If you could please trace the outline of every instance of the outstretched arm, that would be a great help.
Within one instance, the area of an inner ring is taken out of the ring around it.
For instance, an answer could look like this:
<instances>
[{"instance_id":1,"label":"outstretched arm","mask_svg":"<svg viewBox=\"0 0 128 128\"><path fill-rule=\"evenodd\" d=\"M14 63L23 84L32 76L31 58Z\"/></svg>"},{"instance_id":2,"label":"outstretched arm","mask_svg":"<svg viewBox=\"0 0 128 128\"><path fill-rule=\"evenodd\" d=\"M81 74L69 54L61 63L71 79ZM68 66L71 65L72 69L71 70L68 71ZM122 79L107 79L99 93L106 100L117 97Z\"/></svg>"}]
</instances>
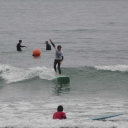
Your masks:
<instances>
[{"instance_id":1,"label":"outstretched arm","mask_svg":"<svg viewBox=\"0 0 128 128\"><path fill-rule=\"evenodd\" d=\"M25 46L19 46L22 47L27 47Z\"/></svg>"},{"instance_id":2,"label":"outstretched arm","mask_svg":"<svg viewBox=\"0 0 128 128\"><path fill-rule=\"evenodd\" d=\"M27 49L27 46L21 46L20 44L20 47L26 47Z\"/></svg>"},{"instance_id":3,"label":"outstretched arm","mask_svg":"<svg viewBox=\"0 0 128 128\"><path fill-rule=\"evenodd\" d=\"M55 44L51 41L51 38L50 41L53 47L55 48Z\"/></svg>"}]
</instances>

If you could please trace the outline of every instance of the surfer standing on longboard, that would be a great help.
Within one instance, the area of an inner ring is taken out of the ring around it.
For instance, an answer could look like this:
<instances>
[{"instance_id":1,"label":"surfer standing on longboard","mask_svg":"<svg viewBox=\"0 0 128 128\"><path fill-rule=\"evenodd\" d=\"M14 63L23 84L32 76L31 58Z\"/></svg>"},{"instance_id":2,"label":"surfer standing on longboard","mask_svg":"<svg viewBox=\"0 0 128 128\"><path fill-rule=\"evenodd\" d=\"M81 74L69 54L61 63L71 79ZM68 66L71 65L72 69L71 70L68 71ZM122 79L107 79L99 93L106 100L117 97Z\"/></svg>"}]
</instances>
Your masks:
<instances>
[{"instance_id":1,"label":"surfer standing on longboard","mask_svg":"<svg viewBox=\"0 0 128 128\"><path fill-rule=\"evenodd\" d=\"M58 65L59 74L61 74L61 71L60 66L63 60L64 59L63 54L61 50L62 46L61 48L61 45L58 45L56 49L56 47L52 41L51 42L51 38L50 41L52 45L55 49L56 50L55 54L54 67L55 72L57 73L56 68L57 63Z\"/></svg>"}]
</instances>

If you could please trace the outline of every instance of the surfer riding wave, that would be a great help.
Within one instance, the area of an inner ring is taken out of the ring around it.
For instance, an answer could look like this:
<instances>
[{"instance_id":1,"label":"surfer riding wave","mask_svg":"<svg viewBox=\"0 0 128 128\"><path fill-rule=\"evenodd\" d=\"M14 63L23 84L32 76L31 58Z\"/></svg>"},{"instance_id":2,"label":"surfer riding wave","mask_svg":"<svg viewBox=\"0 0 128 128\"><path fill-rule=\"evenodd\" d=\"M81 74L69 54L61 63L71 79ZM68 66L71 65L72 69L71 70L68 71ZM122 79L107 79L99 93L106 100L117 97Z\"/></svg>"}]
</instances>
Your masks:
<instances>
[{"instance_id":1,"label":"surfer riding wave","mask_svg":"<svg viewBox=\"0 0 128 128\"><path fill-rule=\"evenodd\" d=\"M60 44L59 46L58 44L57 49L55 45L51 40L50 38L50 41L52 45L55 49L56 52L55 53L54 68L54 69L57 74L56 66L58 63L58 70L60 75L61 73L60 65L61 65L64 58L63 56L63 52L61 50L62 48Z\"/></svg>"}]
</instances>

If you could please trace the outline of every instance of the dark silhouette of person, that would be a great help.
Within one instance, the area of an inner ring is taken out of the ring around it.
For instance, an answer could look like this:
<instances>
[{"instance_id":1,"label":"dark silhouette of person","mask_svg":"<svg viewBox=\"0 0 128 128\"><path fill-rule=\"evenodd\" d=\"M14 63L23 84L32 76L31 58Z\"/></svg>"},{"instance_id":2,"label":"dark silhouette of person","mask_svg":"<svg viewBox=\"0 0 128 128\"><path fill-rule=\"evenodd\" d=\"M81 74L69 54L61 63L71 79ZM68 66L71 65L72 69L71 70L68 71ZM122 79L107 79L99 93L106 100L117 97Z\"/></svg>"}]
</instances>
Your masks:
<instances>
[{"instance_id":1,"label":"dark silhouette of person","mask_svg":"<svg viewBox=\"0 0 128 128\"><path fill-rule=\"evenodd\" d=\"M22 40L19 40L19 43L17 45L17 51L20 51L18 52L22 51L21 47L25 47L28 48L25 46L21 46Z\"/></svg>"},{"instance_id":2,"label":"dark silhouette of person","mask_svg":"<svg viewBox=\"0 0 128 128\"><path fill-rule=\"evenodd\" d=\"M51 46L48 42L48 41L45 42L46 46L46 50L51 50Z\"/></svg>"}]
</instances>

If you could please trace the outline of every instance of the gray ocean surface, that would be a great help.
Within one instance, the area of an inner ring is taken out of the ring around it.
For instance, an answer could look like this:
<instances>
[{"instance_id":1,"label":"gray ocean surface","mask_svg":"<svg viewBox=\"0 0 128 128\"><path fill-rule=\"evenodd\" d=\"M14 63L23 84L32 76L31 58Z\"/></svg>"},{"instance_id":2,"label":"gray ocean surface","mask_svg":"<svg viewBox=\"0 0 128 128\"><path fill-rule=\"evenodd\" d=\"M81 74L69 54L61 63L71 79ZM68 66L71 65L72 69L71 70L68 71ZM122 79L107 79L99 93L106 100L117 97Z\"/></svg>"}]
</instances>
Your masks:
<instances>
[{"instance_id":1,"label":"gray ocean surface","mask_svg":"<svg viewBox=\"0 0 128 128\"><path fill-rule=\"evenodd\" d=\"M0 0L0 128L77 128L128 128L128 0ZM51 38L55 45L62 45L62 49L64 54L64 60L61 66L62 74L66 75L70 77L70 84L59 84L54 81L55 77L53 66L55 51L53 47L51 51L45 51L45 41ZM63 105L68 119L66 120L53 120L52 116L58 105ZM118 113L122 113L124 115L108 119L105 121L91 121L89 118L105 115L116 114ZM21 44L27 46L27 48L22 48L23 52L16 52L16 45L20 39L24 42ZM32 54L34 49L39 49L42 55L38 58L33 58Z\"/></svg>"}]
</instances>

